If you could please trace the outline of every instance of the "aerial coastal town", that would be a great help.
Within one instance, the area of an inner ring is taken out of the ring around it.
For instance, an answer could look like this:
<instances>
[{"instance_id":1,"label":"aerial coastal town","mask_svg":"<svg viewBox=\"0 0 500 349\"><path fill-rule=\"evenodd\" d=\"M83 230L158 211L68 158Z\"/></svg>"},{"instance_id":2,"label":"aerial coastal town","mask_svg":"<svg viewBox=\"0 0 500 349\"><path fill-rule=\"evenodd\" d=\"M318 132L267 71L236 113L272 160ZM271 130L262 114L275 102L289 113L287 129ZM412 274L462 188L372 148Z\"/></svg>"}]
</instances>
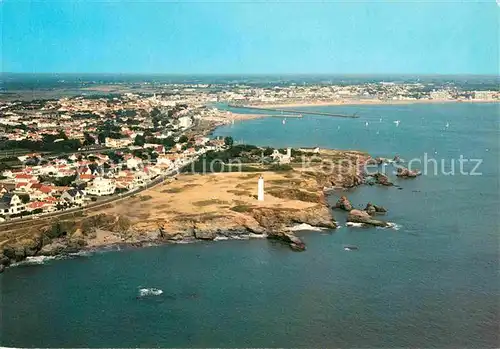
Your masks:
<instances>
[{"instance_id":1,"label":"aerial coastal town","mask_svg":"<svg viewBox=\"0 0 500 349\"><path fill-rule=\"evenodd\" d=\"M498 91L483 90L467 91L453 85L437 86L418 83L405 84L383 82L355 85L297 85L257 86L238 84L164 84L158 85L140 84L138 91L119 84L85 88L80 95L58 98L44 98L18 99L9 96L0 102L0 222L16 219L35 218L45 214L55 214L59 211L73 210L130 195L158 183L175 174L207 152L224 150L232 145L234 140L211 138L210 133L215 127L242 119L265 116L265 114L240 114L226 110L227 105L262 107L300 106L330 104L342 104L469 101L478 102L499 101L500 95ZM276 153L274 158L277 162L286 155Z\"/></svg>"}]
</instances>

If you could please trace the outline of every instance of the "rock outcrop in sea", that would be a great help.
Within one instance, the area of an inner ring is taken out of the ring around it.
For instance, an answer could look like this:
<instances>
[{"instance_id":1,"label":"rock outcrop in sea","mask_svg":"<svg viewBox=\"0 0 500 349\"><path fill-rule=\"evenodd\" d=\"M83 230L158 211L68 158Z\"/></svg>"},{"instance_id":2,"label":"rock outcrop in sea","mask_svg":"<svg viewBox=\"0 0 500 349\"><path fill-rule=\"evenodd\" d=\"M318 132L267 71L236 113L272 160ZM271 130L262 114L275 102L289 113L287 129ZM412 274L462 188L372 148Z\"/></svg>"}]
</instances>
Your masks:
<instances>
[{"instance_id":1,"label":"rock outcrop in sea","mask_svg":"<svg viewBox=\"0 0 500 349\"><path fill-rule=\"evenodd\" d=\"M384 227L388 227L389 223L385 221L373 219L373 218L368 212L360 210L354 209L349 212L349 214L347 220L348 222L359 223L367 224L377 226Z\"/></svg>"},{"instance_id":2,"label":"rock outcrop in sea","mask_svg":"<svg viewBox=\"0 0 500 349\"><path fill-rule=\"evenodd\" d=\"M384 173L377 172L371 177L374 179L375 183L380 185L387 186L392 186L395 185L391 182L390 181L387 175L383 174Z\"/></svg>"},{"instance_id":3,"label":"rock outcrop in sea","mask_svg":"<svg viewBox=\"0 0 500 349\"><path fill-rule=\"evenodd\" d=\"M365 211L369 214L371 215L378 214L384 214L388 211L382 206L375 205L369 202L366 206L364 210Z\"/></svg>"},{"instance_id":4,"label":"rock outcrop in sea","mask_svg":"<svg viewBox=\"0 0 500 349\"><path fill-rule=\"evenodd\" d=\"M335 206L335 208L338 208L349 212L350 211L354 208L353 207L351 203L347 197L345 196L341 196L337 202Z\"/></svg>"},{"instance_id":5,"label":"rock outcrop in sea","mask_svg":"<svg viewBox=\"0 0 500 349\"><path fill-rule=\"evenodd\" d=\"M407 169L409 168L400 167L397 170L397 174L395 175L401 178L414 178L422 174L421 173L420 171L415 171Z\"/></svg>"}]
</instances>

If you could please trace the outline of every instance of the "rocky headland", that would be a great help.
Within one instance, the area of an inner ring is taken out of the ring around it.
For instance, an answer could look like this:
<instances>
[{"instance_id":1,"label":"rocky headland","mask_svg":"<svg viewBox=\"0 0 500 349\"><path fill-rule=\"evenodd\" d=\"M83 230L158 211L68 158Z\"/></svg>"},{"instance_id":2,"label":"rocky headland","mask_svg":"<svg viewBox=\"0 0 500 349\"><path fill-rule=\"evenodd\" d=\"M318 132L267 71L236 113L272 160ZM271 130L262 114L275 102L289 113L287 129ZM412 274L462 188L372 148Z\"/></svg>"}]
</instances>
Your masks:
<instances>
[{"instance_id":1,"label":"rocky headland","mask_svg":"<svg viewBox=\"0 0 500 349\"><path fill-rule=\"evenodd\" d=\"M287 167L277 169L262 164L255 172L228 172L205 174L181 174L176 178L128 198L111 203L95 211L85 210L68 215L63 215L32 221L23 221L0 232L0 270L11 264L23 260L28 257L61 255L117 245L141 246L154 244L188 242L199 240L213 240L263 238L279 240L287 244L294 250L305 250L305 244L289 229L298 224L306 224L314 227L335 228L337 224L325 198L325 189L336 188L351 188L363 183L364 179L362 168L369 156L363 152L325 150L313 153L303 152L302 161L293 160ZM261 174L265 179L265 201L257 201L257 181ZM307 156L314 157L315 161L308 161Z\"/></svg>"}]
</instances>

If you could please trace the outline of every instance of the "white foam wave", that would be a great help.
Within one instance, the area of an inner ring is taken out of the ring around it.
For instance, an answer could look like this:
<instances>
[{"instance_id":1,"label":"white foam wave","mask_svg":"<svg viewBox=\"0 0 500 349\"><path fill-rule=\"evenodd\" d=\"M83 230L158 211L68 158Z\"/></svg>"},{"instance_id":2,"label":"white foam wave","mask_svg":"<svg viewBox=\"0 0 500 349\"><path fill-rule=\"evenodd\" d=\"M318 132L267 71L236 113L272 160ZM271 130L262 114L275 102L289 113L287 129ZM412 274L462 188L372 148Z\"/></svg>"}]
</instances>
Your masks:
<instances>
[{"instance_id":1,"label":"white foam wave","mask_svg":"<svg viewBox=\"0 0 500 349\"><path fill-rule=\"evenodd\" d=\"M68 255L73 257L87 257L93 255L96 251L87 250L85 251L81 251L73 253L69 253Z\"/></svg>"},{"instance_id":2,"label":"white foam wave","mask_svg":"<svg viewBox=\"0 0 500 349\"><path fill-rule=\"evenodd\" d=\"M64 257L60 256L31 256L33 257L28 257L24 260L16 263L11 264L12 267L16 266L25 265L42 265L46 263L48 261L57 259L61 259Z\"/></svg>"},{"instance_id":3,"label":"white foam wave","mask_svg":"<svg viewBox=\"0 0 500 349\"><path fill-rule=\"evenodd\" d=\"M351 227L363 227L364 225L364 223L348 222L346 222L346 226Z\"/></svg>"},{"instance_id":4,"label":"white foam wave","mask_svg":"<svg viewBox=\"0 0 500 349\"><path fill-rule=\"evenodd\" d=\"M391 222L387 222L388 224L388 226L386 227L377 227L377 229L388 229L399 230L401 229L401 225L399 225L395 223Z\"/></svg>"},{"instance_id":5,"label":"white foam wave","mask_svg":"<svg viewBox=\"0 0 500 349\"><path fill-rule=\"evenodd\" d=\"M247 235L242 235L238 236L234 236L230 239L235 240L248 240L249 238L249 236Z\"/></svg>"},{"instance_id":6,"label":"white foam wave","mask_svg":"<svg viewBox=\"0 0 500 349\"><path fill-rule=\"evenodd\" d=\"M140 297L151 296L157 296L163 294L163 290L155 288L140 288L139 291L139 295Z\"/></svg>"},{"instance_id":7,"label":"white foam wave","mask_svg":"<svg viewBox=\"0 0 500 349\"><path fill-rule=\"evenodd\" d=\"M392 222L388 222L389 226L387 227L390 228L394 230L400 230L401 227L402 226Z\"/></svg>"},{"instance_id":8,"label":"white foam wave","mask_svg":"<svg viewBox=\"0 0 500 349\"><path fill-rule=\"evenodd\" d=\"M216 236L214 239L214 241L223 241L228 240L230 239L226 236Z\"/></svg>"},{"instance_id":9,"label":"white foam wave","mask_svg":"<svg viewBox=\"0 0 500 349\"><path fill-rule=\"evenodd\" d=\"M302 223L289 228L290 231L300 231L304 230L321 231L325 228L315 227L305 223Z\"/></svg>"},{"instance_id":10,"label":"white foam wave","mask_svg":"<svg viewBox=\"0 0 500 349\"><path fill-rule=\"evenodd\" d=\"M248 234L249 238L261 239L262 238L267 238L267 234L259 234L252 233Z\"/></svg>"}]
</instances>

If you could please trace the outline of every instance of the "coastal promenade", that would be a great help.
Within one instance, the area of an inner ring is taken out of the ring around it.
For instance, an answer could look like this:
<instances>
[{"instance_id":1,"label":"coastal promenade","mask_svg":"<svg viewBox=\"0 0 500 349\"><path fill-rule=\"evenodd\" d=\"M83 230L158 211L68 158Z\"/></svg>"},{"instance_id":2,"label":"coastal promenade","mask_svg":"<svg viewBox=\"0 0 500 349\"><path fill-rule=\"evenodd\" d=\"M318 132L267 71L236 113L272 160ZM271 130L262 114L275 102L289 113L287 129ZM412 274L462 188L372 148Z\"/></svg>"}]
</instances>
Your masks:
<instances>
[{"instance_id":1,"label":"coastal promenade","mask_svg":"<svg viewBox=\"0 0 500 349\"><path fill-rule=\"evenodd\" d=\"M345 114L329 113L325 112L296 110L290 109L268 108L258 107L246 106L242 106L230 104L228 106L232 108L244 109L256 111L277 112L281 113L294 114L303 115L301 114L317 115L334 117L353 118L358 118L357 113L351 114Z\"/></svg>"}]
</instances>

